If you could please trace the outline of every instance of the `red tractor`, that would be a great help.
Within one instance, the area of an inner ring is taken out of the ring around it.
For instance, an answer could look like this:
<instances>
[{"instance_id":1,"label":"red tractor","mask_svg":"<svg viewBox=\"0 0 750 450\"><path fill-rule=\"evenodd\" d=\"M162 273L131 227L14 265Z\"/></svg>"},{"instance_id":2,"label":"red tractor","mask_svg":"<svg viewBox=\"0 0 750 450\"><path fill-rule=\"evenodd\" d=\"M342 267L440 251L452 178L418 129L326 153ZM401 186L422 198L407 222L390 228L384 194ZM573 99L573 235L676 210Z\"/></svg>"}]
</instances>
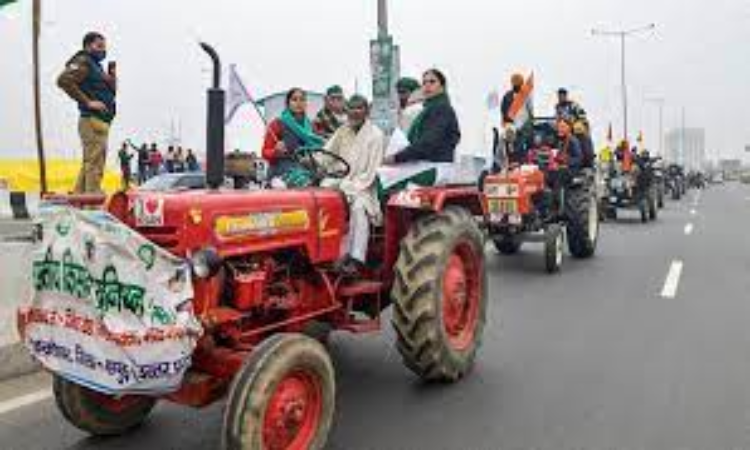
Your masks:
<instances>
[{"instance_id":1,"label":"red tractor","mask_svg":"<svg viewBox=\"0 0 750 450\"><path fill-rule=\"evenodd\" d=\"M235 191L218 188L223 182L223 93L218 86L218 56L206 46L215 63L214 86L209 92L208 190L162 193L135 191L117 194L108 201L108 211L160 247L191 262L193 275L193 308L204 329L181 389L163 398L106 395L56 375L54 389L58 407L70 423L94 435L119 435L140 424L161 399L198 408L227 397L221 441L224 449L238 450L263 449L314 449L324 447L331 424L335 405L335 368L323 343L331 330L359 333L379 332L384 309L393 306L392 324L397 334L397 347L407 368L424 380L454 383L473 367L485 324L487 291L483 249L484 239L475 217L484 215L484 204L476 187L440 187L420 189L391 198L386 204L384 225L372 232L367 277L347 280L334 270L347 229L348 203L338 191L326 189ZM334 175L313 164L319 178Z\"/></svg>"},{"instance_id":2,"label":"red tractor","mask_svg":"<svg viewBox=\"0 0 750 450\"><path fill-rule=\"evenodd\" d=\"M506 255L516 254L524 242L538 242L544 245L545 269L550 273L558 272L562 266L565 240L572 256L576 258L587 258L593 256L596 250L599 232L599 220L597 196L595 190L595 175L592 169L571 170L565 167L564 159L554 147L556 132L552 121L548 119L536 119L532 126L533 134L528 145L528 153L523 161L518 162L506 170L496 170L482 178L481 186L487 201L489 235L499 253ZM502 145L513 145L501 142L499 134L495 131L495 153L499 152Z\"/></svg>"}]
</instances>

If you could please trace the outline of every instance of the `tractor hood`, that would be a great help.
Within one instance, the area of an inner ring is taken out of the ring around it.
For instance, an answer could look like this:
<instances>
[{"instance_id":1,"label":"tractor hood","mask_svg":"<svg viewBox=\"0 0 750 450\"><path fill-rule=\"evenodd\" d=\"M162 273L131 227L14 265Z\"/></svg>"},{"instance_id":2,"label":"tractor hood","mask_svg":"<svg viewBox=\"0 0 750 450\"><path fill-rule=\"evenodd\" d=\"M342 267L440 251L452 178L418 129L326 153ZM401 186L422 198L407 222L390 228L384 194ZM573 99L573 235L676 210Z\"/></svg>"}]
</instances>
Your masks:
<instances>
[{"instance_id":1,"label":"tractor hood","mask_svg":"<svg viewBox=\"0 0 750 450\"><path fill-rule=\"evenodd\" d=\"M223 257L288 248L300 248L314 261L334 260L339 256L341 236L346 233L346 201L338 191L326 189L307 189L303 190L261 190L257 191L205 190L174 192L157 192L135 191L110 203L110 211L147 238L176 255L183 256L207 247L215 249Z\"/></svg>"}]
</instances>

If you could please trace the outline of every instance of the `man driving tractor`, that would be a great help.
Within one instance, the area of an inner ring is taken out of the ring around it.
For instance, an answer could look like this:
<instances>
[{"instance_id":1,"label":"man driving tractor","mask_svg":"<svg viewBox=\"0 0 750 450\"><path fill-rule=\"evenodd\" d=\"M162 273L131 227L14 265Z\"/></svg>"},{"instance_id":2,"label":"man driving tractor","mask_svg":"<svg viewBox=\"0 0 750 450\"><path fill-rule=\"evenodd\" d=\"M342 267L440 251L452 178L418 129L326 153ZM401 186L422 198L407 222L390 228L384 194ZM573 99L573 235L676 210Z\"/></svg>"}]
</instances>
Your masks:
<instances>
[{"instance_id":1,"label":"man driving tractor","mask_svg":"<svg viewBox=\"0 0 750 450\"><path fill-rule=\"evenodd\" d=\"M381 130L369 120L369 103L362 95L354 95L347 102L348 123L337 130L326 145L325 150L338 156L345 160L349 167L349 173L342 179L327 180L323 183L332 187L336 187L344 193L348 201L350 213L350 222L349 233L344 241L343 256L337 264L337 269L344 274L355 275L363 269L367 254L370 225L381 223L382 213L376 189L377 177L377 170L383 162L385 137Z\"/></svg>"}]
</instances>

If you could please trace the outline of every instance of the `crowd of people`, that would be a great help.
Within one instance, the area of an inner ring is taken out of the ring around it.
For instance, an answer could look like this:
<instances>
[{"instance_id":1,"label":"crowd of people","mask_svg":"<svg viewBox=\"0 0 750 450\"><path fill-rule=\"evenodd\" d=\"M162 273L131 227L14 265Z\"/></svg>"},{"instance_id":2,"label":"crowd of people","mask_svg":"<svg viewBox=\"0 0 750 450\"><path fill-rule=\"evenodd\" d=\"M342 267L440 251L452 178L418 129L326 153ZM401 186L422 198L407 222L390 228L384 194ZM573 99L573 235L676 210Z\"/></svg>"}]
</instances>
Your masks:
<instances>
[{"instance_id":1,"label":"crowd of people","mask_svg":"<svg viewBox=\"0 0 750 450\"><path fill-rule=\"evenodd\" d=\"M180 146L169 146L164 154L156 143L148 144L143 144L139 147L134 146L130 141L124 141L118 153L118 157L122 180L124 188L135 182L140 185L155 176L165 173L179 173L200 171L201 167L195 154L192 149L184 149ZM134 158L136 170L133 174L133 162Z\"/></svg>"}]
</instances>

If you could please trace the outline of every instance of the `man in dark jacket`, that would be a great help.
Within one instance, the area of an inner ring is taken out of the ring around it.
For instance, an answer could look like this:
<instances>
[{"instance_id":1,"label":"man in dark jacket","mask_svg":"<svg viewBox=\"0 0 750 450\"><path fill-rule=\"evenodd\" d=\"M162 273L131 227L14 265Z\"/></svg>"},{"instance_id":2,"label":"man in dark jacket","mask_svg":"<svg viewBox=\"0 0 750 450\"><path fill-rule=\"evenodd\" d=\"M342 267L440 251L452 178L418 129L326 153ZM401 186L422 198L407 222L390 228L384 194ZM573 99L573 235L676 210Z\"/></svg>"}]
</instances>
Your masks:
<instances>
[{"instance_id":1,"label":"man in dark jacket","mask_svg":"<svg viewBox=\"0 0 750 450\"><path fill-rule=\"evenodd\" d=\"M395 155L385 158L385 164L400 163L414 161L441 162L454 162L455 150L461 138L461 134L457 117L448 97L446 89L447 85L445 76L438 70L433 69L426 72L423 77L423 91L425 98L422 111L411 126L408 135L410 145Z\"/></svg>"},{"instance_id":2,"label":"man in dark jacket","mask_svg":"<svg viewBox=\"0 0 750 450\"><path fill-rule=\"evenodd\" d=\"M510 109L515 99L520 93L524 83L524 77L520 74L513 74L511 78L511 89L504 94L501 105L501 109L503 125L513 124L514 120L510 116Z\"/></svg>"},{"instance_id":3,"label":"man in dark jacket","mask_svg":"<svg viewBox=\"0 0 750 450\"><path fill-rule=\"evenodd\" d=\"M74 55L68 62L65 69L58 79L58 86L78 104L80 116L78 129L83 148L83 162L75 187L75 193L92 193L101 192L101 182L104 171L110 126L116 114L116 104L117 76L114 62L110 62L106 73L102 66L102 62L106 57L106 41L102 34L90 32L83 38L83 49Z\"/></svg>"}]
</instances>

